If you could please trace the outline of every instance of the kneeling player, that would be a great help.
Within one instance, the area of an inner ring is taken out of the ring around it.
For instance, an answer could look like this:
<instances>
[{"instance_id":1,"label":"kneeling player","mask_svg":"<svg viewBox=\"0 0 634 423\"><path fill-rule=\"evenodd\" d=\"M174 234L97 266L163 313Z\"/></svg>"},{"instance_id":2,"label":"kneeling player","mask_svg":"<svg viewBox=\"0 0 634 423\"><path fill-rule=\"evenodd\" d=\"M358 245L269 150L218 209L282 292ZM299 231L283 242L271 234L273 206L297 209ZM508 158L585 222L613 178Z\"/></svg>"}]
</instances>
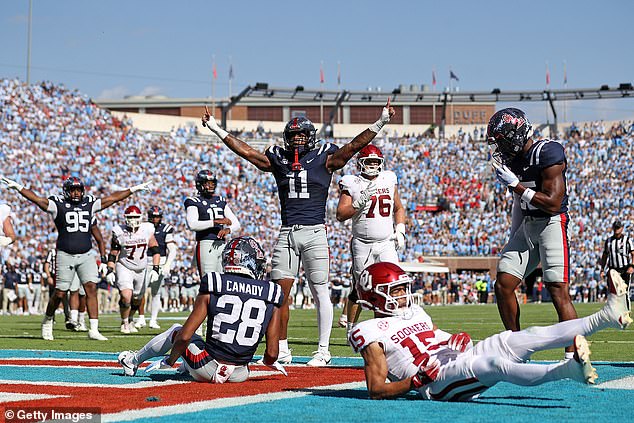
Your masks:
<instances>
[{"instance_id":1,"label":"kneeling player","mask_svg":"<svg viewBox=\"0 0 634 423\"><path fill-rule=\"evenodd\" d=\"M184 361L183 366L196 381L219 383L245 381L249 376L248 364L252 359L259 343L266 332L266 347L263 363L286 375L286 370L277 362L279 343L279 308L283 301L283 294L279 285L262 279L266 262L262 248L252 237L241 237L230 240L222 252L222 264L225 274L211 272L203 275L193 311L183 326L177 324L151 340L138 352L126 351L119 354L119 362L123 368L125 375L132 376L136 373L138 366L150 358L162 356L171 350L170 355L150 365L146 371L169 368L182 356ZM196 329L207 319L207 329L206 340L195 334Z\"/></svg>"},{"instance_id":2,"label":"kneeling player","mask_svg":"<svg viewBox=\"0 0 634 423\"><path fill-rule=\"evenodd\" d=\"M159 279L160 271L159 265L160 255L158 244L154 236L154 226L150 223L141 221L141 210L135 205L126 208L124 214L126 223L123 227L116 225L113 229L112 245L110 254L108 258L108 266L109 272L106 279L112 284L115 280L115 269L116 275L117 287L120 293L121 332L125 334L139 332L129 321L132 308L132 314L138 309L145 290L145 283L147 256L152 256L153 266L149 276L150 285Z\"/></svg>"}]
</instances>

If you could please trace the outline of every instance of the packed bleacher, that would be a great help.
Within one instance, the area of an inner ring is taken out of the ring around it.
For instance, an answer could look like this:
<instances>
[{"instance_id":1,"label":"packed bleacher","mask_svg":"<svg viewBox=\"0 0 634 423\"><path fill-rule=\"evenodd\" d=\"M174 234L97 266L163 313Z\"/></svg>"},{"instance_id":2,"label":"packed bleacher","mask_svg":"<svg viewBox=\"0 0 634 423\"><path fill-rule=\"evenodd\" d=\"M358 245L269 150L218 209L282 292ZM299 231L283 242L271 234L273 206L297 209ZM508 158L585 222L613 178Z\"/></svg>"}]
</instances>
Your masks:
<instances>
[{"instance_id":1,"label":"packed bleacher","mask_svg":"<svg viewBox=\"0 0 634 423\"><path fill-rule=\"evenodd\" d=\"M135 196L98 214L99 224L108 244L113 224L123 221L123 209L134 201L144 212L154 204L164 210L164 222L175 225L175 240L180 249L176 266L191 266L193 236L186 227L183 204L186 197L195 194L194 177L198 169L209 168L218 176L218 192L225 197L242 224L241 233L258 238L266 251L272 251L280 223L276 185L272 175L260 172L222 146L189 142L196 133L195 128L176 128L169 134L159 135L137 131L128 119L119 120L80 93L49 82L28 86L16 79L0 79L0 158L4 164L2 174L21 183L42 195L60 194L62 181L69 176L79 176L87 186L87 193L98 197L152 179L154 190L151 194ZM510 199L506 189L495 180L489 165L489 149L480 130L443 140L387 131L375 141L386 157L385 167L395 172L399 179L399 192L408 213L408 247L401 257L405 262L418 260L423 256L476 256L497 255L506 242L510 225ZM581 292L592 282L600 284L597 266L603 241L610 233L610 225L617 217L625 222L634 222L632 179L634 124L625 121L608 128L601 121L580 125L572 125L560 141L565 146L568 162L567 174L571 224L570 231L573 286ZM0 202L11 205L18 241L0 252L1 263L17 265L24 261L33 266L44 258L56 239L55 229L49 216L12 191L1 190ZM333 177L327 217L333 274L344 274L350 266L349 224L336 222L335 213L338 198L337 181L343 174L357 172L354 160ZM452 282L426 275L419 280L422 289ZM260 131L240 134L248 138L263 138ZM340 145L348 140L328 140Z\"/></svg>"}]
</instances>

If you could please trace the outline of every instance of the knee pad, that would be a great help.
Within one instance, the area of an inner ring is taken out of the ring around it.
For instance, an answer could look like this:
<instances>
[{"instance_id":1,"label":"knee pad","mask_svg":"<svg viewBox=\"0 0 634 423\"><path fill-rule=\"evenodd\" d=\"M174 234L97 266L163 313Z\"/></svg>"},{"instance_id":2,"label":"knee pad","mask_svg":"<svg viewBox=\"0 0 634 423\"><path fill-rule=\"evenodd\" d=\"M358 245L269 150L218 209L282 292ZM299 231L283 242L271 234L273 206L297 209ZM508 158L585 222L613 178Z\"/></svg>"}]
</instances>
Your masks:
<instances>
[{"instance_id":1,"label":"knee pad","mask_svg":"<svg viewBox=\"0 0 634 423\"><path fill-rule=\"evenodd\" d=\"M122 299L120 299L119 304L119 306L123 309L127 309L131 307L131 303L126 302Z\"/></svg>"}]
</instances>

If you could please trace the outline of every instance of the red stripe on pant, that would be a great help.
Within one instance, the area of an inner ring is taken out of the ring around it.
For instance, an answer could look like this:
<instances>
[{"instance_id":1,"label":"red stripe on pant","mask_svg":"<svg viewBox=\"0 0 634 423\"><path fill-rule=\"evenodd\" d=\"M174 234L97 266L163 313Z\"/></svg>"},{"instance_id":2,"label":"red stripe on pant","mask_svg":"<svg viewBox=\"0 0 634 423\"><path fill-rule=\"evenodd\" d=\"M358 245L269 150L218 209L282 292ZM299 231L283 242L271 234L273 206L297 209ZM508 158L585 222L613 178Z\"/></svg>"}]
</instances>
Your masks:
<instances>
[{"instance_id":1,"label":"red stripe on pant","mask_svg":"<svg viewBox=\"0 0 634 423\"><path fill-rule=\"evenodd\" d=\"M200 241L197 241L195 251L197 269L199 273L199 277L201 277L202 279L203 273L202 275L201 257L201 253L200 255L201 248Z\"/></svg>"},{"instance_id":2,"label":"red stripe on pant","mask_svg":"<svg viewBox=\"0 0 634 423\"><path fill-rule=\"evenodd\" d=\"M563 281L565 283L569 283L569 241L567 235L568 215L565 213L560 214L563 245L564 262Z\"/></svg>"}]
</instances>

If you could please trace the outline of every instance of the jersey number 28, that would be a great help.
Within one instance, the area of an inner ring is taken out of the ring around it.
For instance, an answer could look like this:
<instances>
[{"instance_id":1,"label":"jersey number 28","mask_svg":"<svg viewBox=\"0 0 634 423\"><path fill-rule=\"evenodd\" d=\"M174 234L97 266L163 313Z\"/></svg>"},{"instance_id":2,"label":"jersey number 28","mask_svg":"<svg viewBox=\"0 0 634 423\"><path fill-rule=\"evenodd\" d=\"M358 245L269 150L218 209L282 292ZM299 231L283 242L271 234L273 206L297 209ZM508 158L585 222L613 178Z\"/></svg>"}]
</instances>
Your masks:
<instances>
[{"instance_id":1,"label":"jersey number 28","mask_svg":"<svg viewBox=\"0 0 634 423\"><path fill-rule=\"evenodd\" d=\"M216 304L217 308L230 308L230 313L219 313L214 316L212 337L223 343L232 344L236 341L239 345L247 347L255 345L257 343L265 316L266 310L266 303L262 300L254 298L249 299L243 303L240 297L232 295L223 295L218 300ZM235 323L241 321L236 329L226 329L223 333L222 326L224 322L228 325ZM250 334L248 334L250 327L251 329Z\"/></svg>"}]
</instances>

